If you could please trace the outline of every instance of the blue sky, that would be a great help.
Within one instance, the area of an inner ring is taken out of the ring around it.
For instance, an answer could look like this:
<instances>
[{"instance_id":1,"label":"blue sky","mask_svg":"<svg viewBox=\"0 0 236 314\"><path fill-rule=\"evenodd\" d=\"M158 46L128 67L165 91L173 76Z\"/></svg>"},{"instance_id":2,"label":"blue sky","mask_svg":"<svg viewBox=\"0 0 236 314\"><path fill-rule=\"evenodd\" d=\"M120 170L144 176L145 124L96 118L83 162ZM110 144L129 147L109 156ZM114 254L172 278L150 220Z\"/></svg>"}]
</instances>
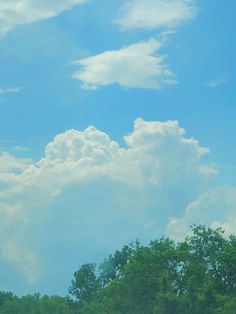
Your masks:
<instances>
[{"instance_id":1,"label":"blue sky","mask_svg":"<svg viewBox=\"0 0 236 314\"><path fill-rule=\"evenodd\" d=\"M191 223L202 223L215 227L221 226L228 233L235 232L236 187L235 178L236 143L235 64L236 45L232 35L235 25L235 1L211 0L207 1L179 0L121 0L115 1L47 0L43 1L8 0L7 4L0 4L0 206L1 223L0 260L2 272L1 288L21 294L35 292L65 294L73 273L84 262L101 260L115 249L137 238L145 242L164 234L178 240L188 234Z\"/></svg>"}]
</instances>

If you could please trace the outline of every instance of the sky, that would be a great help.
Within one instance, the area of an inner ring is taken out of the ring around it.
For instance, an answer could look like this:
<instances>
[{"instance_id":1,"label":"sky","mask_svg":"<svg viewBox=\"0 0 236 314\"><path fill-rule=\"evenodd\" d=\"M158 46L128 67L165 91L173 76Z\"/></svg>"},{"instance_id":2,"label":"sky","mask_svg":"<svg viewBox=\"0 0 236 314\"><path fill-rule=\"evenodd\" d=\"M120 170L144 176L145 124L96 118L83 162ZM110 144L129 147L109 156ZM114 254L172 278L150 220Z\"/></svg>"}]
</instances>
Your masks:
<instances>
[{"instance_id":1,"label":"sky","mask_svg":"<svg viewBox=\"0 0 236 314\"><path fill-rule=\"evenodd\" d=\"M20 295L35 292L66 295L73 274L84 262L100 262L115 250L137 239L144 243L162 236L167 236L179 242L189 233L191 224L204 224L213 228L222 227L227 235L236 232L236 132L235 67L236 43L234 39L236 1L232 0L161 0L9 0L0 2L0 231L0 248L1 290L11 291Z\"/></svg>"}]
</instances>

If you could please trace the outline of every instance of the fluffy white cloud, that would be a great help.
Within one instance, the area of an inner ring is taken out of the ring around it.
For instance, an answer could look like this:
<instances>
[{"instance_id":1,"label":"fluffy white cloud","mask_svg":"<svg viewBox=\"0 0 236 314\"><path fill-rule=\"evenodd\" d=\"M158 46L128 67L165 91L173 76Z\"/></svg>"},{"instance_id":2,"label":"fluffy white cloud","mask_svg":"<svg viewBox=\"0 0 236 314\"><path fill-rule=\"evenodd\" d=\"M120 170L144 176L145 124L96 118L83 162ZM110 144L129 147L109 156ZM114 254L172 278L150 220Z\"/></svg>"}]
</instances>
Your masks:
<instances>
[{"instance_id":1,"label":"fluffy white cloud","mask_svg":"<svg viewBox=\"0 0 236 314\"><path fill-rule=\"evenodd\" d=\"M0 1L0 36L3 35L17 26L24 24L28 24L48 18L55 16L66 10L67 10L76 5L84 3L90 0L9 0L5 1Z\"/></svg>"},{"instance_id":2,"label":"fluffy white cloud","mask_svg":"<svg viewBox=\"0 0 236 314\"><path fill-rule=\"evenodd\" d=\"M168 29L173 28L177 26L184 21L193 19L192 18L196 15L197 11L194 0L131 0L126 4L124 5L121 11L121 17L117 21L123 28L128 29L148 29L146 30L155 29Z\"/></svg>"},{"instance_id":3,"label":"fluffy white cloud","mask_svg":"<svg viewBox=\"0 0 236 314\"><path fill-rule=\"evenodd\" d=\"M104 86L112 84L117 84L127 88L141 88L160 89L165 84L175 84L176 82L174 74L169 70L168 66L165 62L165 56L157 53L161 47L161 43L154 39L151 40L130 45L119 50L108 51L85 59L74 61L73 63L78 65L82 68L74 74L73 78L80 80L83 84L83 89L95 89L101 86Z\"/></svg>"},{"instance_id":4,"label":"fluffy white cloud","mask_svg":"<svg viewBox=\"0 0 236 314\"><path fill-rule=\"evenodd\" d=\"M76 182L82 182L99 177L108 177L113 180L130 184L139 187L150 185L159 187L173 185L178 181L196 178L208 178L217 173L217 169L213 166L203 164L201 160L203 155L208 153L209 149L200 146L197 140L190 138L184 138L185 130L179 127L178 121L156 122L146 122L140 118L135 121L133 132L123 138L128 148L123 148L110 139L108 135L91 126L83 131L70 130L56 136L54 140L46 146L45 157L35 164L27 159L20 160L6 153L2 153L2 170L0 175L1 183L5 182L6 190L2 189L2 193L10 194L27 190L37 190L37 194L42 193L51 196L56 196L65 185Z\"/></svg>"},{"instance_id":5,"label":"fluffy white cloud","mask_svg":"<svg viewBox=\"0 0 236 314\"><path fill-rule=\"evenodd\" d=\"M151 185L155 185L159 187L175 185L182 180L189 180L186 178L201 177L208 177L217 172L216 168L210 165L203 165L201 160L203 156L209 152L209 149L199 145L198 141L192 138L184 138L185 130L180 127L177 121L157 122L147 122L140 118L135 121L134 130L131 134L123 137L129 149L122 150L116 160L115 165L110 172L112 176L136 185L143 186L147 184ZM205 172L202 171L202 167L206 168ZM129 175L126 174L129 170Z\"/></svg>"},{"instance_id":6,"label":"fluffy white cloud","mask_svg":"<svg viewBox=\"0 0 236 314\"><path fill-rule=\"evenodd\" d=\"M69 130L56 136L45 148L45 155L40 161L33 163L19 161L16 172L12 156L3 154L4 160L9 158L9 163L5 162L5 166L0 169L0 235L0 263L12 265L22 273L31 284L40 278L45 286L49 286L48 278L49 272L53 283L58 273L61 273L59 286L68 282L71 270L75 270L79 263L105 256L114 248L138 238L148 240L159 235L170 214L179 209L182 203L187 204L189 199L197 196L199 187L218 171L212 166L204 163L202 159L210 150L200 146L197 140L185 137L185 132L176 121L158 122L159 121L147 122L140 118L135 121L133 132L124 137L125 147L122 147L105 133L91 126L83 131Z\"/></svg>"},{"instance_id":7,"label":"fluffy white cloud","mask_svg":"<svg viewBox=\"0 0 236 314\"><path fill-rule=\"evenodd\" d=\"M197 200L190 203L186 208L184 217L180 218L171 218L167 226L167 234L171 237L180 240L184 238L186 234L190 233L190 225L197 224L202 224L207 225L213 228L217 228L220 227L225 230L226 234L236 233L236 189L231 187L218 187L213 189L206 193L203 193Z\"/></svg>"},{"instance_id":8,"label":"fluffy white cloud","mask_svg":"<svg viewBox=\"0 0 236 314\"><path fill-rule=\"evenodd\" d=\"M77 182L81 182L99 177L108 177L113 180L124 182L135 186L142 187L146 185L152 185L157 187L173 185L180 180L190 178L208 178L217 173L217 169L213 166L203 164L201 159L205 154L209 153L209 149L199 145L198 141L192 138L186 138L184 129L180 128L177 121L157 122L159 121L147 122L140 118L135 121L133 132L123 138L128 147L122 149L117 142L111 140L107 134L98 130L91 126L83 131L70 130L56 136L53 141L46 146L45 155L38 163L29 165L20 175L14 174L15 179L22 180L21 188L25 188L39 186L48 193L52 190L54 196L67 184ZM9 156L9 168L11 165L11 156ZM20 168L21 161L18 162Z\"/></svg>"}]
</instances>

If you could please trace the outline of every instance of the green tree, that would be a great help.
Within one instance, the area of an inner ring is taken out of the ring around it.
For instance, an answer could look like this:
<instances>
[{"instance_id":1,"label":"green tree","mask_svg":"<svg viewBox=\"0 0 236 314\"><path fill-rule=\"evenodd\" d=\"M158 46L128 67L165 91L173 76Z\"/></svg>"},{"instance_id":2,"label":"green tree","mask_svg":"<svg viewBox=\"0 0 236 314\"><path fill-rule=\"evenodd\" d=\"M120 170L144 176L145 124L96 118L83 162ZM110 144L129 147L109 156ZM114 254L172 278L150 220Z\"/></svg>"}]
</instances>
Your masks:
<instances>
[{"instance_id":1,"label":"green tree","mask_svg":"<svg viewBox=\"0 0 236 314\"><path fill-rule=\"evenodd\" d=\"M192 226L192 236L179 243L163 238L152 242L147 246L136 245L117 251L100 265L100 278L102 283L97 294L97 298L85 303L82 314L104 314L108 313L125 314L202 314L229 314L236 313L235 301L236 297L235 290L236 286L236 239L232 236L226 239L221 229L213 230L204 226Z\"/></svg>"},{"instance_id":2,"label":"green tree","mask_svg":"<svg viewBox=\"0 0 236 314\"><path fill-rule=\"evenodd\" d=\"M120 250L116 250L114 254L109 256L109 257L102 262L99 267L99 277L103 286L104 286L117 279L119 279L122 275L124 268L129 260L134 250L134 248L132 244L130 245L126 245ZM137 247L139 244L137 241L135 244Z\"/></svg>"},{"instance_id":3,"label":"green tree","mask_svg":"<svg viewBox=\"0 0 236 314\"><path fill-rule=\"evenodd\" d=\"M71 286L69 289L69 295L70 295L75 298L78 303L79 308L83 308L85 304L95 300L98 296L99 291L101 287L101 283L99 278L97 278L96 273L96 264L92 263L88 263L81 266L81 267L78 271L74 273L74 278L72 281Z\"/></svg>"}]
</instances>

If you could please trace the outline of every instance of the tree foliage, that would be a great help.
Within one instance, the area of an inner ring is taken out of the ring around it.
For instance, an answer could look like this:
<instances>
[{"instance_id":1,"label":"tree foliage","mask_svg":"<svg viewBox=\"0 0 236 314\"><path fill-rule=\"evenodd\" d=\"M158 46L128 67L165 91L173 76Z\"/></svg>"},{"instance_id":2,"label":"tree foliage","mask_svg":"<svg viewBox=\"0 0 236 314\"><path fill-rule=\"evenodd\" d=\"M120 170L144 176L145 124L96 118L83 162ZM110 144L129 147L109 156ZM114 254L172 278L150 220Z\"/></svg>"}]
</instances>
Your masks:
<instances>
[{"instance_id":1,"label":"tree foliage","mask_svg":"<svg viewBox=\"0 0 236 314\"><path fill-rule=\"evenodd\" d=\"M221 229L213 230L204 226L192 226L193 233L183 241L178 243L166 238L162 238L151 242L148 246L136 245L125 246L121 251L116 251L114 255L110 255L95 271L93 281L99 281L99 287L96 291L96 296L88 302L84 301L81 313L90 314L104 314L108 313L121 314L214 314L229 314L236 313L236 238L232 236L226 239Z\"/></svg>"},{"instance_id":2,"label":"tree foliage","mask_svg":"<svg viewBox=\"0 0 236 314\"><path fill-rule=\"evenodd\" d=\"M58 296L40 296L39 294L29 295L21 297L18 297L12 294L13 293L0 292L0 313L3 314L73 314L78 313L77 309L74 306L68 299Z\"/></svg>"}]
</instances>

